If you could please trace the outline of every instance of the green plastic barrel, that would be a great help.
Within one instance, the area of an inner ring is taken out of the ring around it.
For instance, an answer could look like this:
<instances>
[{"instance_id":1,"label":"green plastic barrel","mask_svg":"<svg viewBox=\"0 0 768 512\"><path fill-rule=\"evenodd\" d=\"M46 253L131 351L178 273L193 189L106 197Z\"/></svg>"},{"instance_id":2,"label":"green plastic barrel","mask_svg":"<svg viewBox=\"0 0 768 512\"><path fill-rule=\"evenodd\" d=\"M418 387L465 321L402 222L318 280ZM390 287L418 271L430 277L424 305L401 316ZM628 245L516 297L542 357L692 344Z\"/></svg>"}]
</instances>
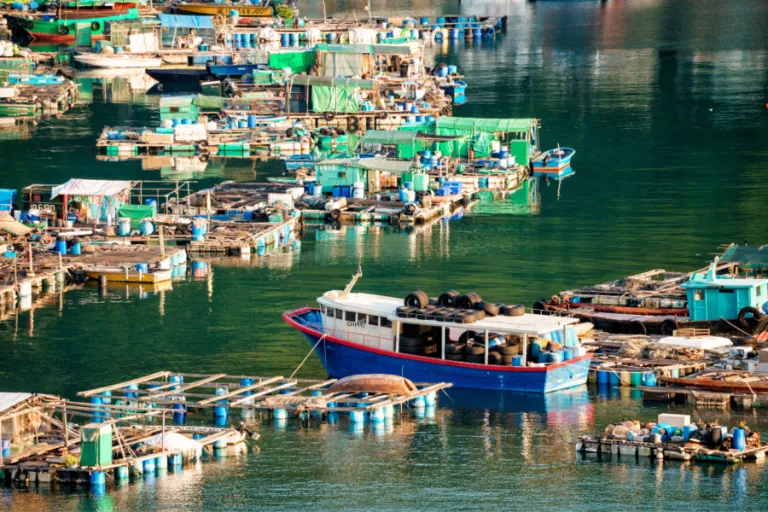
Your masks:
<instances>
[{"instance_id":1,"label":"green plastic barrel","mask_svg":"<svg viewBox=\"0 0 768 512\"><path fill-rule=\"evenodd\" d=\"M642 384L643 376L643 372L632 372L631 375L631 386L635 387L643 385Z\"/></svg>"},{"instance_id":2,"label":"green plastic barrel","mask_svg":"<svg viewBox=\"0 0 768 512\"><path fill-rule=\"evenodd\" d=\"M427 191L429 188L429 178L427 174L419 173L413 175L413 189L416 191Z\"/></svg>"}]
</instances>

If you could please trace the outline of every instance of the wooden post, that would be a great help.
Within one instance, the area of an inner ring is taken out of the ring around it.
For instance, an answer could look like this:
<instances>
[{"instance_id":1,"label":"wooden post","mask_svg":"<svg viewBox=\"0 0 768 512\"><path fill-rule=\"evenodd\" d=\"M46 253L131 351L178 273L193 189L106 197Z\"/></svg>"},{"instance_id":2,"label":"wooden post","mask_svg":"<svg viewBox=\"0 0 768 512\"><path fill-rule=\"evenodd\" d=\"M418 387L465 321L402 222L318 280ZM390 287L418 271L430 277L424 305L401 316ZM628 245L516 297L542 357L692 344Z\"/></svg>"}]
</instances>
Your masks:
<instances>
[{"instance_id":1,"label":"wooden post","mask_svg":"<svg viewBox=\"0 0 768 512\"><path fill-rule=\"evenodd\" d=\"M69 436L68 428L67 409L66 402L64 402L62 411L62 415L64 432L64 447L68 449L69 447L69 443L68 434Z\"/></svg>"},{"instance_id":2,"label":"wooden post","mask_svg":"<svg viewBox=\"0 0 768 512\"><path fill-rule=\"evenodd\" d=\"M158 225L159 243L160 243L161 257L165 259L165 247L164 242L163 227L162 225Z\"/></svg>"},{"instance_id":3,"label":"wooden post","mask_svg":"<svg viewBox=\"0 0 768 512\"><path fill-rule=\"evenodd\" d=\"M165 434L166 426L165 428L166 420L166 413L165 408L162 413L162 422L161 443L161 453L165 453Z\"/></svg>"},{"instance_id":4,"label":"wooden post","mask_svg":"<svg viewBox=\"0 0 768 512\"><path fill-rule=\"evenodd\" d=\"M28 243L29 261L29 271L28 276L34 276L33 263L33 259L32 248L31 243Z\"/></svg>"}]
</instances>

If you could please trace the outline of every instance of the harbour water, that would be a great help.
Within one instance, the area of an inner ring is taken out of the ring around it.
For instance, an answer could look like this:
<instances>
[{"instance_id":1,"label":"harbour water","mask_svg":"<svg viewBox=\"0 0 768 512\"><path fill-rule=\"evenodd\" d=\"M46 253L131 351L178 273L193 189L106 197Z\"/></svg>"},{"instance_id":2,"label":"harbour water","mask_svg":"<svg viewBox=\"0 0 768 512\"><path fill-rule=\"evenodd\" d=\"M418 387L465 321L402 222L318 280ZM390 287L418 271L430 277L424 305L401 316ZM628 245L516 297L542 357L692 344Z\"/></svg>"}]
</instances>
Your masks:
<instances>
[{"instance_id":1,"label":"harbour water","mask_svg":"<svg viewBox=\"0 0 768 512\"><path fill-rule=\"evenodd\" d=\"M651 268L692 269L703 266L720 244L734 242L766 243L764 195L768 132L768 26L768 4L760 0L556 2L486 1L453 2L388 0L374 3L375 14L484 12L510 15L509 31L493 43L441 45L430 50L438 62L456 63L468 82L468 104L455 110L456 116L541 117L544 149L564 144L578 149L573 164L576 174L561 183L543 181L507 201L483 203L460 219L410 231L375 227L308 230L300 252L278 255L241 265L215 265L210 277L176 284L172 293L158 294L113 290L101 298L93 287L69 292L53 307L39 308L0 326L0 390L37 391L73 396L75 392L162 369L239 374L290 375L310 350L306 340L281 321L281 312L312 303L329 287L344 287L361 258L364 274L357 289L401 296L417 287L435 294L445 289L474 290L491 299L528 304L565 288L612 279ZM392 432L353 433L331 427L310 430L262 428L259 452L112 490L103 497L68 492L0 490L1 507L13 510L206 509L548 509L613 510L631 505L639 509L766 509L768 476L763 463L736 467L581 460L570 443L579 434L596 431L620 417L650 419L667 407L643 405L628 389L605 396L590 388L538 399L511 395L465 396L450 389L434 419L394 427ZM104 125L151 125L158 120L152 97L96 93L92 100L58 119L41 121L26 138L2 140L0 186L18 188L31 183L60 183L71 178L167 179L157 171L142 171L139 162L97 162L94 141ZM714 411L692 413L733 424L744 416L751 425L768 433L768 415L760 412ZM255 177L251 163L226 162L216 176L205 175L199 183ZM309 357L299 376L320 379L325 375L317 358ZM326 2L329 12L362 10L366 1ZM277 164L257 164L257 178L280 174Z\"/></svg>"}]
</instances>

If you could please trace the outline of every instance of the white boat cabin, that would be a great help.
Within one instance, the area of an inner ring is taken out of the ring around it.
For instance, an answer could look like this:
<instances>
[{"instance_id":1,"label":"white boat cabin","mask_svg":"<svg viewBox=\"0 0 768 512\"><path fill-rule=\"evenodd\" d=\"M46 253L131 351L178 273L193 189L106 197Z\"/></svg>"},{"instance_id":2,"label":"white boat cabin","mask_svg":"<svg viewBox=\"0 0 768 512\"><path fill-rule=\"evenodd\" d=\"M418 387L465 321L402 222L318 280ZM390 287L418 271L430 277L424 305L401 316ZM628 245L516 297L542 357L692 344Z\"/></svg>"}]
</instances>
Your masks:
<instances>
[{"instance_id":1,"label":"white boat cabin","mask_svg":"<svg viewBox=\"0 0 768 512\"><path fill-rule=\"evenodd\" d=\"M332 290L317 299L320 306L324 332L330 336L372 348L389 351L399 352L399 341L403 323L443 328L441 358L445 359L445 342L457 342L463 332L470 330L480 333L485 332L487 349L489 333L504 335L519 335L523 341L523 360L525 360L528 336L546 338L552 340L566 340L575 336L575 329L567 332L566 328L577 324L578 320L571 317L553 316L527 313L519 316L488 316L474 323L462 324L429 319L403 318L396 316L396 309L403 304L403 299L364 293L349 293L339 290ZM486 348L486 364L488 352Z\"/></svg>"}]
</instances>

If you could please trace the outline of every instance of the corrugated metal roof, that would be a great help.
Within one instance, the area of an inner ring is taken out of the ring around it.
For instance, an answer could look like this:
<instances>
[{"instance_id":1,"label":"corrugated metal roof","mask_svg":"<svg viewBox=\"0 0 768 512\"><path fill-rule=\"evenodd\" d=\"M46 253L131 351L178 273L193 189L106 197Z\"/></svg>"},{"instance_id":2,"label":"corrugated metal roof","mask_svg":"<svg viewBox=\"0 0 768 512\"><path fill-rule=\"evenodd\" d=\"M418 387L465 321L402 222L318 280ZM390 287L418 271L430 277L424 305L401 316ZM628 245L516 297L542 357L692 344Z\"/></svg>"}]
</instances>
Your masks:
<instances>
[{"instance_id":1,"label":"corrugated metal roof","mask_svg":"<svg viewBox=\"0 0 768 512\"><path fill-rule=\"evenodd\" d=\"M30 393L18 392L0 392L0 413L4 412L12 407L17 404L31 397L33 395Z\"/></svg>"},{"instance_id":2,"label":"corrugated metal roof","mask_svg":"<svg viewBox=\"0 0 768 512\"><path fill-rule=\"evenodd\" d=\"M409 144L413 144L417 134L417 132L411 131L398 131L376 130L368 130L360 141L363 143L396 145Z\"/></svg>"}]
</instances>

